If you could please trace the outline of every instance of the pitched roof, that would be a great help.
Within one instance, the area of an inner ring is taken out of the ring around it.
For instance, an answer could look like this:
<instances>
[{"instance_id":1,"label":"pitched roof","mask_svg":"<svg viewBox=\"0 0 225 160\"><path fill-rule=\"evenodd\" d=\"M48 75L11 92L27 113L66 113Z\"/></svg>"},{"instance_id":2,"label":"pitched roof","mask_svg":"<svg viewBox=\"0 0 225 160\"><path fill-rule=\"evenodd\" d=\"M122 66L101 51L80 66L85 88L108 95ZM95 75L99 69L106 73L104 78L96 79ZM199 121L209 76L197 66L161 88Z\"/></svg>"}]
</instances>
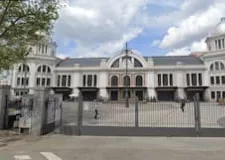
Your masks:
<instances>
[{"instance_id":1,"label":"pitched roof","mask_svg":"<svg viewBox=\"0 0 225 160\"><path fill-rule=\"evenodd\" d=\"M175 65L179 63L183 65L203 65L204 63L200 58L193 56L161 56L157 57L151 57L154 63L154 65L159 66Z\"/></svg>"},{"instance_id":2,"label":"pitched roof","mask_svg":"<svg viewBox=\"0 0 225 160\"><path fill-rule=\"evenodd\" d=\"M56 65L59 67L71 67L75 65L75 64L79 64L82 67L95 67L100 66L100 64L102 60L103 59L107 60L110 58L100 57L98 58L67 58L61 61Z\"/></svg>"},{"instance_id":3,"label":"pitched roof","mask_svg":"<svg viewBox=\"0 0 225 160\"><path fill-rule=\"evenodd\" d=\"M153 60L155 66L163 66L176 65L179 63L183 65L204 65L204 63L199 57L191 56L157 56L153 57L144 57L146 61L150 58ZM98 57L100 58L67 58L63 60L60 61L57 65L57 67L72 67L76 64L79 64L81 68L82 67L98 67L103 59L107 60L106 61L110 59L111 58L102 57Z\"/></svg>"}]
</instances>

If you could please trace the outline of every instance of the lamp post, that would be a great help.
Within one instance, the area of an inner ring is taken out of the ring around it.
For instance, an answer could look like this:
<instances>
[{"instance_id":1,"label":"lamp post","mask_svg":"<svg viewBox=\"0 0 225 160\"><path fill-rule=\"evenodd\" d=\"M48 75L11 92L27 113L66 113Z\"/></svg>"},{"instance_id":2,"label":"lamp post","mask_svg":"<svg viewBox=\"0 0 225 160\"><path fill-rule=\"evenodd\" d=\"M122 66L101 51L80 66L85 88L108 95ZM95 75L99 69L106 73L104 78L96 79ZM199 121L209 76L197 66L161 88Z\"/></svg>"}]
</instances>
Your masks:
<instances>
[{"instance_id":1,"label":"lamp post","mask_svg":"<svg viewBox=\"0 0 225 160\"><path fill-rule=\"evenodd\" d=\"M23 85L24 89L24 95L25 93L26 88L26 84L27 72L28 68L26 64L26 59L25 59L23 65L23 69L25 70L24 75L24 87ZM30 47L25 55L25 58L28 58L27 57L31 51L33 49Z\"/></svg>"},{"instance_id":2,"label":"lamp post","mask_svg":"<svg viewBox=\"0 0 225 160\"><path fill-rule=\"evenodd\" d=\"M128 46L126 41L126 47L125 52L126 54L125 58L126 62L125 75L125 95L126 103L126 107L129 108L129 102L128 87Z\"/></svg>"}]
</instances>

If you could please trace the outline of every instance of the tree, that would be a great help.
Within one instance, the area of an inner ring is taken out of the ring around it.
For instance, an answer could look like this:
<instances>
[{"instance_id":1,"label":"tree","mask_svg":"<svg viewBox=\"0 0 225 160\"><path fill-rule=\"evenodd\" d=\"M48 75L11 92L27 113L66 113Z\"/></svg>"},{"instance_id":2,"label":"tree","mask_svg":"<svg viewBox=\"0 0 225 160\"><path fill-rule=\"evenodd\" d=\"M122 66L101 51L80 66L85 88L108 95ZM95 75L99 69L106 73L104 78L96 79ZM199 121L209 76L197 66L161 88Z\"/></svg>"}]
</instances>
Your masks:
<instances>
[{"instance_id":1,"label":"tree","mask_svg":"<svg viewBox=\"0 0 225 160\"><path fill-rule=\"evenodd\" d=\"M33 43L37 42L44 37L37 33L44 33L47 35L51 34L54 22L58 18L59 0L26 0L28 1L22 0L5 0L0 2L0 70L4 69L8 69L14 64L19 62L24 59L28 51L28 46Z\"/></svg>"}]
</instances>

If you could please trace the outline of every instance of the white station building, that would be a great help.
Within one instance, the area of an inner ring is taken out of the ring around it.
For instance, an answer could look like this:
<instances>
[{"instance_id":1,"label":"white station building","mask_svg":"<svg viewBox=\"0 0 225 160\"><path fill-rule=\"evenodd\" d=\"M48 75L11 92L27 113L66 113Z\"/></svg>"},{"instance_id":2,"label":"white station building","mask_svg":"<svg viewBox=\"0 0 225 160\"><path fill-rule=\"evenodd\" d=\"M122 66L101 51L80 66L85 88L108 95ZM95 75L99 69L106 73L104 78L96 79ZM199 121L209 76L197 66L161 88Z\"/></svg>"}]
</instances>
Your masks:
<instances>
[{"instance_id":1,"label":"white station building","mask_svg":"<svg viewBox=\"0 0 225 160\"><path fill-rule=\"evenodd\" d=\"M192 100L194 94L198 92L202 101L214 101L220 98L225 98L225 18L222 18L220 23L216 26L214 30L206 40L208 48L208 52L202 52L200 55L178 56L144 57L134 51L129 50L127 56L125 52L119 53L113 57L85 58L72 58L60 59L56 57L56 43L48 39L42 41L42 43L32 46L32 50L24 63L15 65L9 72L9 76L3 76L2 81L12 86L12 96L18 96L28 94L33 94L36 88L45 87L50 87L54 89L56 93L63 93L66 99L70 93L78 96L80 91L83 94L84 100L91 100L100 98L115 101L121 101L125 100L125 94L126 88L125 80L129 86L129 90L128 94L131 101L137 96L141 102L155 97L158 101L171 101L179 99L187 99ZM128 77L126 77L126 57L128 62Z\"/></svg>"}]
</instances>

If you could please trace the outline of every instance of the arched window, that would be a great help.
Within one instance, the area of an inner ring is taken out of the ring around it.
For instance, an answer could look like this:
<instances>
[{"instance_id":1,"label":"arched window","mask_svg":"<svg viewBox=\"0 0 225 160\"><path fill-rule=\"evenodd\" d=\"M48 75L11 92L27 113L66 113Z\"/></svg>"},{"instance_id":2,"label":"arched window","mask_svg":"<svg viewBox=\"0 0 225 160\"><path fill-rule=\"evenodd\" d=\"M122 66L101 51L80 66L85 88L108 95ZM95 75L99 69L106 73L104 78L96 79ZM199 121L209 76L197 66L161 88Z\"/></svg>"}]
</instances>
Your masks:
<instances>
[{"instance_id":1,"label":"arched window","mask_svg":"<svg viewBox=\"0 0 225 160\"><path fill-rule=\"evenodd\" d=\"M119 68L119 59L115 60L117 61L114 61L111 67L112 68Z\"/></svg>"},{"instance_id":2,"label":"arched window","mask_svg":"<svg viewBox=\"0 0 225 160\"><path fill-rule=\"evenodd\" d=\"M116 76L112 76L111 81L111 86L118 86L118 77Z\"/></svg>"},{"instance_id":3,"label":"arched window","mask_svg":"<svg viewBox=\"0 0 225 160\"><path fill-rule=\"evenodd\" d=\"M49 66L47 65L40 65L37 69L36 85L36 86L41 87L47 87L51 86L51 70Z\"/></svg>"},{"instance_id":4,"label":"arched window","mask_svg":"<svg viewBox=\"0 0 225 160\"><path fill-rule=\"evenodd\" d=\"M214 69L214 64L211 64L210 69L210 71L213 71Z\"/></svg>"},{"instance_id":5,"label":"arched window","mask_svg":"<svg viewBox=\"0 0 225 160\"><path fill-rule=\"evenodd\" d=\"M40 74L41 70L41 66L39 66L37 70L37 72L39 72Z\"/></svg>"},{"instance_id":6,"label":"arched window","mask_svg":"<svg viewBox=\"0 0 225 160\"><path fill-rule=\"evenodd\" d=\"M221 70L225 70L225 65L221 62L214 62L214 63L210 65L210 71L216 70L217 71Z\"/></svg>"},{"instance_id":7,"label":"arched window","mask_svg":"<svg viewBox=\"0 0 225 160\"><path fill-rule=\"evenodd\" d=\"M140 76L136 76L136 86L142 86L143 84L142 76L138 75Z\"/></svg>"},{"instance_id":8,"label":"arched window","mask_svg":"<svg viewBox=\"0 0 225 160\"><path fill-rule=\"evenodd\" d=\"M143 67L142 63L138 60L135 58L134 61L134 67Z\"/></svg>"},{"instance_id":9,"label":"arched window","mask_svg":"<svg viewBox=\"0 0 225 160\"><path fill-rule=\"evenodd\" d=\"M25 64L21 65L20 65L18 69L19 72L29 72L29 66Z\"/></svg>"},{"instance_id":10,"label":"arched window","mask_svg":"<svg viewBox=\"0 0 225 160\"><path fill-rule=\"evenodd\" d=\"M51 70L49 66L45 65L42 65L38 67L37 72L40 73L51 73Z\"/></svg>"},{"instance_id":11,"label":"arched window","mask_svg":"<svg viewBox=\"0 0 225 160\"><path fill-rule=\"evenodd\" d=\"M124 86L130 86L130 77L129 76L125 76L124 79Z\"/></svg>"},{"instance_id":12,"label":"arched window","mask_svg":"<svg viewBox=\"0 0 225 160\"><path fill-rule=\"evenodd\" d=\"M225 69L225 67L223 63L221 61L220 64L220 69L223 70Z\"/></svg>"},{"instance_id":13,"label":"arched window","mask_svg":"<svg viewBox=\"0 0 225 160\"><path fill-rule=\"evenodd\" d=\"M215 70L219 70L219 63L217 62L215 62Z\"/></svg>"},{"instance_id":14,"label":"arched window","mask_svg":"<svg viewBox=\"0 0 225 160\"><path fill-rule=\"evenodd\" d=\"M47 72L50 73L51 73L51 70L49 66L47 68Z\"/></svg>"}]
</instances>

